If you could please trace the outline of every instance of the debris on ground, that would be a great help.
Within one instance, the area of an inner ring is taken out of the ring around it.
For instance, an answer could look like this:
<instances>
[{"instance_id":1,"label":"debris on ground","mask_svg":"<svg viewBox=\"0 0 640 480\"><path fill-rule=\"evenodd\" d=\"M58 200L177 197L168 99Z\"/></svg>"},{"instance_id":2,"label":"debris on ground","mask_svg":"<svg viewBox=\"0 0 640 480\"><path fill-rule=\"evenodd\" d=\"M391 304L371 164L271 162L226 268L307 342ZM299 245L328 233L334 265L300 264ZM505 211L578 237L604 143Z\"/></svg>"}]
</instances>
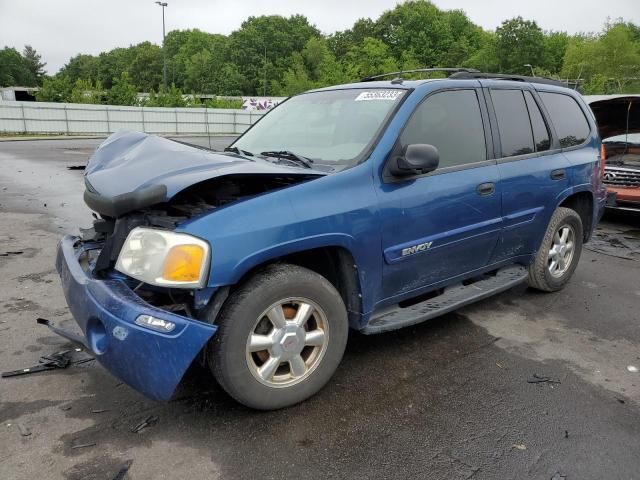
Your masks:
<instances>
[{"instance_id":1,"label":"debris on ground","mask_svg":"<svg viewBox=\"0 0 640 480\"><path fill-rule=\"evenodd\" d=\"M71 448L72 449L78 449L92 447L96 445L95 441L91 443L79 444L72 445Z\"/></svg>"},{"instance_id":2,"label":"debris on ground","mask_svg":"<svg viewBox=\"0 0 640 480\"><path fill-rule=\"evenodd\" d=\"M628 365L630 366L627 366L627 370L632 373L638 373L639 370L637 366L632 365Z\"/></svg>"},{"instance_id":3,"label":"debris on ground","mask_svg":"<svg viewBox=\"0 0 640 480\"><path fill-rule=\"evenodd\" d=\"M525 445L523 444L514 444L512 447L512 448L523 451L527 449Z\"/></svg>"},{"instance_id":4,"label":"debris on ground","mask_svg":"<svg viewBox=\"0 0 640 480\"><path fill-rule=\"evenodd\" d=\"M67 170L85 170L86 166L84 165L75 165L71 166L67 166Z\"/></svg>"},{"instance_id":5,"label":"debris on ground","mask_svg":"<svg viewBox=\"0 0 640 480\"><path fill-rule=\"evenodd\" d=\"M556 472L551 478L550 480L565 480L567 477L567 475Z\"/></svg>"},{"instance_id":6,"label":"debris on ground","mask_svg":"<svg viewBox=\"0 0 640 480\"><path fill-rule=\"evenodd\" d=\"M62 405L58 408L63 411L68 411L72 409L72 405L70 404L64 404L66 405Z\"/></svg>"},{"instance_id":7,"label":"debris on ground","mask_svg":"<svg viewBox=\"0 0 640 480\"><path fill-rule=\"evenodd\" d=\"M565 439L569 438L569 434L568 430L565 430L564 433L564 437Z\"/></svg>"},{"instance_id":8,"label":"debris on ground","mask_svg":"<svg viewBox=\"0 0 640 480\"><path fill-rule=\"evenodd\" d=\"M151 426L157 422L159 418L155 415L151 415L131 429L132 434L133 433L139 433L149 426Z\"/></svg>"},{"instance_id":9,"label":"debris on ground","mask_svg":"<svg viewBox=\"0 0 640 480\"><path fill-rule=\"evenodd\" d=\"M590 242L583 247L586 249L595 252L618 258L630 260L637 260L640 256L640 240L633 236L625 235L626 232L615 229L598 228L595 232Z\"/></svg>"},{"instance_id":10,"label":"debris on ground","mask_svg":"<svg viewBox=\"0 0 640 480\"><path fill-rule=\"evenodd\" d=\"M31 435L31 431L28 427L21 423L17 423L16 425L22 436L26 437Z\"/></svg>"},{"instance_id":11,"label":"debris on ground","mask_svg":"<svg viewBox=\"0 0 640 480\"><path fill-rule=\"evenodd\" d=\"M39 364L34 366L12 371L2 372L1 377L5 378L23 375L56 369L63 369L68 367L70 363L70 350L66 350L52 354L40 357Z\"/></svg>"},{"instance_id":12,"label":"debris on ground","mask_svg":"<svg viewBox=\"0 0 640 480\"><path fill-rule=\"evenodd\" d=\"M5 257L11 256L20 255L24 253L23 251L6 251L8 252L0 253L0 256Z\"/></svg>"},{"instance_id":13,"label":"debris on ground","mask_svg":"<svg viewBox=\"0 0 640 480\"><path fill-rule=\"evenodd\" d=\"M90 362L95 360L95 358L91 357L86 357L88 358L81 359L73 362L73 365L78 365Z\"/></svg>"},{"instance_id":14,"label":"debris on ground","mask_svg":"<svg viewBox=\"0 0 640 480\"><path fill-rule=\"evenodd\" d=\"M92 408L91 413L95 413L95 414L107 412L110 410L106 409L93 409Z\"/></svg>"},{"instance_id":15,"label":"debris on ground","mask_svg":"<svg viewBox=\"0 0 640 480\"><path fill-rule=\"evenodd\" d=\"M113 480L123 480L125 477L133 462L133 460L128 460L113 478Z\"/></svg>"},{"instance_id":16,"label":"debris on ground","mask_svg":"<svg viewBox=\"0 0 640 480\"><path fill-rule=\"evenodd\" d=\"M527 383L537 384L538 383L542 383L561 384L561 381L559 379L555 379L551 377L547 376L540 375L536 373L534 373L531 378L527 379Z\"/></svg>"}]
</instances>

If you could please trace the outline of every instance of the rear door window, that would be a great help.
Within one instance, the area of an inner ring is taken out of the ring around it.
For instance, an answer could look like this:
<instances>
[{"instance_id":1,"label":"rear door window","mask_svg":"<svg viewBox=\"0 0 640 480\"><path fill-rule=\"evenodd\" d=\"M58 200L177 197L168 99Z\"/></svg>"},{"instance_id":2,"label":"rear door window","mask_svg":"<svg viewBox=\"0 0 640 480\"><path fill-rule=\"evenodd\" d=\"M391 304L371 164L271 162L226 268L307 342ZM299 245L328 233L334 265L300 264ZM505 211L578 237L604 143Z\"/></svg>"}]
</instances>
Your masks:
<instances>
[{"instance_id":1,"label":"rear door window","mask_svg":"<svg viewBox=\"0 0 640 480\"><path fill-rule=\"evenodd\" d=\"M524 94L531 121L531 125L532 127L536 152L546 151L550 149L550 138L547 126L538 106L530 92L525 91Z\"/></svg>"},{"instance_id":2,"label":"rear door window","mask_svg":"<svg viewBox=\"0 0 640 480\"><path fill-rule=\"evenodd\" d=\"M417 107L402 133L400 137L400 142L403 147L410 144L431 144L437 148L440 156L439 168L449 167L487 160L487 155L484 130L481 112L477 95L475 90L451 90L436 93L430 96Z\"/></svg>"},{"instance_id":3,"label":"rear door window","mask_svg":"<svg viewBox=\"0 0 640 480\"><path fill-rule=\"evenodd\" d=\"M582 110L574 98L568 95L558 93L540 92L540 96L546 108L549 113L559 139L560 145L564 148L582 144L586 141L590 133L590 128L587 120Z\"/></svg>"},{"instance_id":4,"label":"rear door window","mask_svg":"<svg viewBox=\"0 0 640 480\"><path fill-rule=\"evenodd\" d=\"M497 89L491 91L491 95L497 119L503 157L508 157L533 153L535 151L531 124L526 104L521 90L507 90Z\"/></svg>"}]
</instances>

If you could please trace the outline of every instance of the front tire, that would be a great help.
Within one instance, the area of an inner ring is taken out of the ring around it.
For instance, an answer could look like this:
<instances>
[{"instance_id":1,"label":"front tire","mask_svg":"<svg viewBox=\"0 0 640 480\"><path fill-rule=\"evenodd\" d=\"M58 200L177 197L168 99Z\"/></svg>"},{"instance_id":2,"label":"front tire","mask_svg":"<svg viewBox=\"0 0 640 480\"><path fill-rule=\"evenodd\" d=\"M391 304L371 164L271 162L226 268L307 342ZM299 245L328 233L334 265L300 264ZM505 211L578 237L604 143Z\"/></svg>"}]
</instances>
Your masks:
<instances>
[{"instance_id":1,"label":"front tire","mask_svg":"<svg viewBox=\"0 0 640 480\"><path fill-rule=\"evenodd\" d=\"M301 402L319 391L328 381L341 361L346 345L348 330L347 312L341 296L329 281L313 271L290 264L270 265L249 279L226 302L216 322L219 328L208 347L209 366L220 385L236 400L249 407L262 410L278 409Z\"/></svg>"},{"instance_id":2,"label":"front tire","mask_svg":"<svg viewBox=\"0 0 640 480\"><path fill-rule=\"evenodd\" d=\"M536 256L534 263L529 266L529 274L528 281L530 286L539 290L550 292L557 291L563 288L570 279L576 268L580 258L583 242L583 228L581 218L574 210L559 206L554 213L549 224L540 248Z\"/></svg>"}]
</instances>

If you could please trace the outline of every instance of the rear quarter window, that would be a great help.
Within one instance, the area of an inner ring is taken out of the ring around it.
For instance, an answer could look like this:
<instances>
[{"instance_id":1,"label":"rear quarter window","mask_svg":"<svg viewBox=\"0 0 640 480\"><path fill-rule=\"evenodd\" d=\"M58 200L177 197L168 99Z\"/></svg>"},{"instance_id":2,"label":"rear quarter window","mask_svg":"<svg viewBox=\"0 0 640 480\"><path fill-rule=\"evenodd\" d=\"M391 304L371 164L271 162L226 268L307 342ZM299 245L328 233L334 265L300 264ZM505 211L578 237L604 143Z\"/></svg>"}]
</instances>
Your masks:
<instances>
[{"instance_id":1,"label":"rear quarter window","mask_svg":"<svg viewBox=\"0 0 640 480\"><path fill-rule=\"evenodd\" d=\"M557 134L559 138L560 146L564 148L579 145L585 142L590 133L590 129L589 124L582 110L576 100L571 96L559 93L539 92L541 98L546 108L550 115Z\"/></svg>"}]
</instances>

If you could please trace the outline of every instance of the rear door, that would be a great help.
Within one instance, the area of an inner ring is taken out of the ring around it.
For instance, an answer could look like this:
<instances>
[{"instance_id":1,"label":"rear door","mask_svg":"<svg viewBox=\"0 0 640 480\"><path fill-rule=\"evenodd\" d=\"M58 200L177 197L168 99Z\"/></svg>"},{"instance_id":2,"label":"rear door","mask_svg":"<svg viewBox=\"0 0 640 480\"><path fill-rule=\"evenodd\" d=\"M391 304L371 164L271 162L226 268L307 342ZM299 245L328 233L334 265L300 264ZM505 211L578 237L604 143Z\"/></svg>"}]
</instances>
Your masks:
<instances>
[{"instance_id":1,"label":"rear door","mask_svg":"<svg viewBox=\"0 0 640 480\"><path fill-rule=\"evenodd\" d=\"M406 297L436 283L480 268L486 265L498 240L501 218L501 201L498 189L498 170L493 158L486 106L481 89L468 87L432 92L418 105L400 135L398 149L410 144L432 144L439 150L440 166L433 172L408 178L384 178L380 185L379 193L382 245L384 257L383 276L383 297L389 299L400 295Z\"/></svg>"},{"instance_id":2,"label":"rear door","mask_svg":"<svg viewBox=\"0 0 640 480\"><path fill-rule=\"evenodd\" d=\"M494 138L494 147L497 153L502 201L503 229L491 263L498 262L520 255L529 255L536 250L555 207L557 196L568 187L567 173L568 163L554 138L553 127L544 119L542 103L536 92L528 87L516 88L493 82L486 90Z\"/></svg>"}]
</instances>

